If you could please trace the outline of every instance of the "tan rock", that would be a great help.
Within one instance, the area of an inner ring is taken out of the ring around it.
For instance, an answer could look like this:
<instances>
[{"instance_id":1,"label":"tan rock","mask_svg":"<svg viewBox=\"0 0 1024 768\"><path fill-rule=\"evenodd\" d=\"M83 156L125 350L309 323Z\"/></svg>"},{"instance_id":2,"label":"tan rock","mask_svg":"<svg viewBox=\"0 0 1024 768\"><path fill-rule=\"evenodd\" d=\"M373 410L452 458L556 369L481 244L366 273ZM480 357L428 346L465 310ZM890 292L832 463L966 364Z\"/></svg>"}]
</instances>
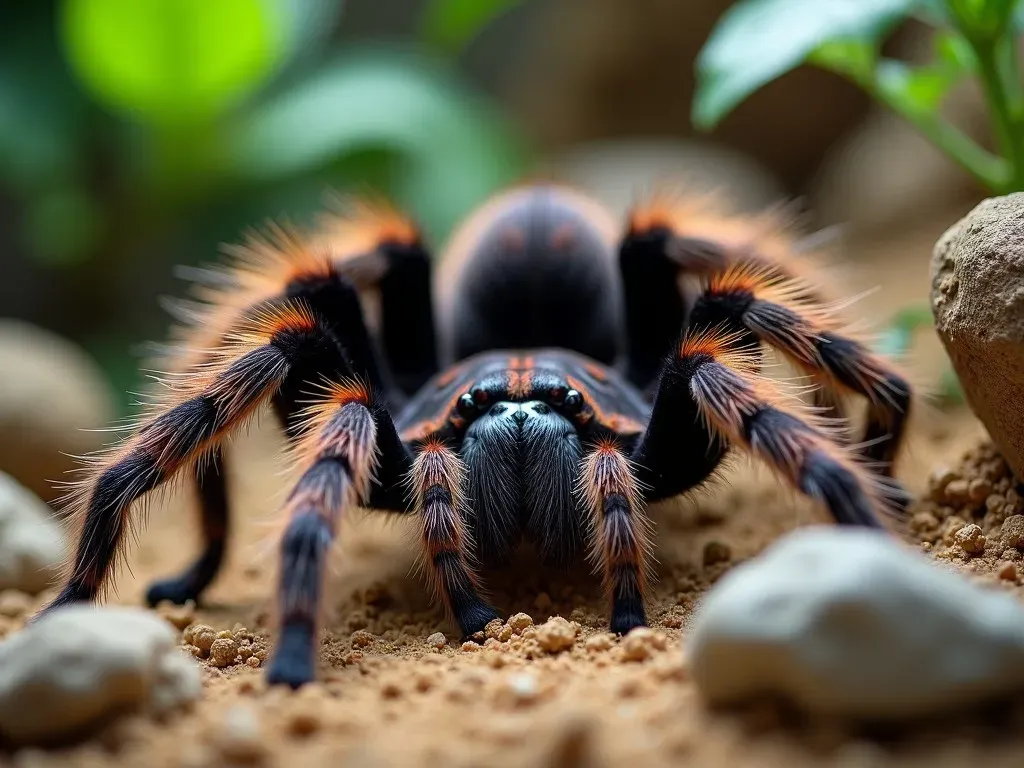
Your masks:
<instances>
[{"instance_id":1,"label":"tan rock","mask_svg":"<svg viewBox=\"0 0 1024 768\"><path fill-rule=\"evenodd\" d=\"M1024 192L984 200L966 216L947 230L935 245L931 266L931 298L936 328L962 384L969 404L985 426L1018 477L1024 476L1024 304Z\"/></svg>"}]
</instances>

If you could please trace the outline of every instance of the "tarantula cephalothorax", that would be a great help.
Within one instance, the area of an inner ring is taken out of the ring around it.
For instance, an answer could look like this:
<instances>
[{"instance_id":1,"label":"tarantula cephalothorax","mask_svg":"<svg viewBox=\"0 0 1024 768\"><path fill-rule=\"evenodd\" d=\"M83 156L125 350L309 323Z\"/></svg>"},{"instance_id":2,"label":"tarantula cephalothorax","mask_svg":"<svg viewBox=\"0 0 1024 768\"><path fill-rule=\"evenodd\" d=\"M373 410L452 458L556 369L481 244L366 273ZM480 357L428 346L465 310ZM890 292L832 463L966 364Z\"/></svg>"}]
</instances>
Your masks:
<instances>
[{"instance_id":1,"label":"tarantula cephalothorax","mask_svg":"<svg viewBox=\"0 0 1024 768\"><path fill-rule=\"evenodd\" d=\"M277 228L234 249L235 264L197 273L196 301L178 306L184 334L166 354L163 396L122 443L96 458L68 498L83 527L64 588L46 610L97 597L123 547L133 502L187 469L197 480L206 550L185 573L150 586L149 601L197 599L220 568L229 524L222 440L269 402L295 451L303 471L286 502L287 525L280 542L279 629L267 673L271 682L297 686L314 678L318 619L326 557L343 515L354 505L418 516L426 572L463 634L472 635L497 616L482 596L481 566L502 561L524 537L549 561L567 563L589 548L608 590L611 629L621 633L646 622L643 599L650 539L644 505L694 489L715 471L732 443L748 450L799 491L820 502L838 523L880 527L882 516L902 509L907 499L891 474L911 402L909 384L861 343L841 333L819 290L800 276L791 256L800 250L779 217L742 218L703 202L657 195L635 208L618 243L613 219L600 205L578 193L555 186L524 186L496 196L459 229L436 272L415 225L388 207L364 202L325 218L312 235ZM759 375L762 341L779 351L818 383L819 409L842 416L841 393L862 394L868 401L865 434L856 444ZM703 278L699 291L686 288L685 274Z\"/></svg>"}]
</instances>

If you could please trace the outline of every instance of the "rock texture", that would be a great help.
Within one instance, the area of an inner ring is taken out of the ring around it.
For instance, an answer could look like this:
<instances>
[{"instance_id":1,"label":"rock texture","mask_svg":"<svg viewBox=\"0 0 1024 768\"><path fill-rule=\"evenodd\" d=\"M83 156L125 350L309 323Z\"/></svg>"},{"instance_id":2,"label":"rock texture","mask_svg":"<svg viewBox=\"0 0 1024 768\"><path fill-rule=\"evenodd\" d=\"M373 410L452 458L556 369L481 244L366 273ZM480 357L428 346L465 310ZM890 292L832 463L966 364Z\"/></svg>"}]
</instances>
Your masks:
<instances>
[{"instance_id":1,"label":"rock texture","mask_svg":"<svg viewBox=\"0 0 1024 768\"><path fill-rule=\"evenodd\" d=\"M1024 476L1024 192L983 201L961 220L944 233L934 248L931 267L931 299L937 330L963 386L970 406L985 425L1019 478Z\"/></svg>"},{"instance_id":2,"label":"rock texture","mask_svg":"<svg viewBox=\"0 0 1024 768\"><path fill-rule=\"evenodd\" d=\"M199 698L202 689L198 666L178 649L177 636L173 628L156 614L136 608L76 606L58 611L8 638L0 646L0 736L12 742L45 744L73 736L103 717L120 711L144 709L161 715Z\"/></svg>"},{"instance_id":3,"label":"rock texture","mask_svg":"<svg viewBox=\"0 0 1024 768\"><path fill-rule=\"evenodd\" d=\"M763 554L726 574L706 595L694 621L685 649L691 674L705 697L716 704L736 704L765 694L781 696L808 711L825 715L880 720L918 717L963 707L1024 688L1024 608L1009 594L978 587L909 550L888 535L872 531L818 526L798 530L769 547Z\"/></svg>"},{"instance_id":4,"label":"rock texture","mask_svg":"<svg viewBox=\"0 0 1024 768\"><path fill-rule=\"evenodd\" d=\"M53 502L62 492L54 488L54 481L67 480L65 474L76 465L73 456L93 452L110 439L108 434L91 430L108 426L114 414L114 402L110 387L95 362L73 343L44 329L17 320L0 320L0 467L47 502Z\"/></svg>"},{"instance_id":5,"label":"rock texture","mask_svg":"<svg viewBox=\"0 0 1024 768\"><path fill-rule=\"evenodd\" d=\"M50 584L64 556L65 548L63 529L53 520L48 506L11 477L0 471L0 589L15 589L32 594L38 593Z\"/></svg>"}]
</instances>

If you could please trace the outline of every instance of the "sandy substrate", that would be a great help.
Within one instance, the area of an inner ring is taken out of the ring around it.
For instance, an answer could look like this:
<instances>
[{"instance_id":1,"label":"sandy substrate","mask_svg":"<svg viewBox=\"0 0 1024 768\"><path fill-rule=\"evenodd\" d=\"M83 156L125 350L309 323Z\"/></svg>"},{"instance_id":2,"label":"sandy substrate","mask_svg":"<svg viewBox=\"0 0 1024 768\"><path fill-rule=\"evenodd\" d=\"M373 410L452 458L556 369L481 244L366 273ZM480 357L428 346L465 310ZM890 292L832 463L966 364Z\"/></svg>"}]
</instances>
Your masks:
<instances>
[{"instance_id":1,"label":"sandy substrate","mask_svg":"<svg viewBox=\"0 0 1024 768\"><path fill-rule=\"evenodd\" d=\"M407 520L360 514L345 522L336 551L321 649L320 681L297 692L266 688L260 663L270 637L275 566L274 516L290 480L280 469L276 430L266 428L239 440L232 455L235 529L226 569L196 614L167 612L179 625L196 622L185 635L197 647L205 683L204 698L191 710L160 723L136 714L111 722L87 742L52 751L28 750L0 756L0 765L51 766L384 765L465 766L535 765L844 766L1018 766L1024 764L1024 700L886 732L802 719L768 704L743 712L711 712L704 707L683 663L681 646L700 596L721 574L796 526L823 520L822 515L762 471L742 461L700 496L650 510L656 526L658 576L648 608L652 631L620 641L605 633L607 614L596 579L585 571L560 575L537 569L529 557L487 580L496 603L511 620L482 645L461 646L454 628L434 606L414 571L413 532ZM1016 548L1004 546L1003 518L1020 510L1020 498L982 447L985 433L966 412L919 414L901 474L920 497L908 537L942 562L992 586L1020 593L1024 565ZM151 579L175 572L194 556L199 542L189 493L180 493L151 507L148 526L117 583L119 603L139 604ZM865 316L882 316L926 286L926 261L878 257L867 263L874 280L888 288L863 300ZM25 606L0 598L0 634L20 627ZM923 255L938 232L928 230L892 249ZM923 357L935 358L935 340L926 340ZM960 457L976 448L965 467Z\"/></svg>"},{"instance_id":2,"label":"sandy substrate","mask_svg":"<svg viewBox=\"0 0 1024 768\"><path fill-rule=\"evenodd\" d=\"M951 722L920 724L896 733L863 732L831 722L803 722L769 706L742 713L707 711L690 681L682 660L681 643L699 597L718 576L793 527L822 519L810 506L743 461L733 468L713 492L651 510L657 527L659 571L650 606L651 633L618 641L605 633L607 616L596 581L584 570L569 575L539 571L528 557L488 581L505 616L520 613L483 645L461 646L453 628L434 607L415 575L411 531L405 520L360 514L344 527L331 581L331 608L322 642L320 682L297 693L266 688L256 660L264 654L269 635L275 560L267 533L285 484L274 455L277 437L269 428L238 441L234 456L247 471L231 485L241 513L226 570L195 616L169 611L171 620L199 622L213 631L189 629L187 638L205 649L221 634L213 654L201 653L206 695L193 710L159 723L137 714L107 725L89 742L49 752L30 750L13 754L14 765L209 766L231 763L275 765L621 765L624 760L645 765L944 765L1020 765L1024 749L1024 707L1006 703L993 711L964 713ZM999 578L1006 562L1021 560L1015 550L1003 552L992 535L988 553L970 557L939 519L951 505L926 480L937 466L967 476L982 469L959 470L959 456L982 441L982 430L961 412L941 420L918 419L905 472L922 494L916 537L954 567L969 569L988 583L1019 591L1020 576ZM175 571L194 554L195 532L187 492L151 509L150 524L119 584L117 601L138 604L150 578ZM16 629L21 619L6 619L5 631ZM952 474L938 472L947 486ZM449 641L440 649L438 631Z\"/></svg>"}]
</instances>

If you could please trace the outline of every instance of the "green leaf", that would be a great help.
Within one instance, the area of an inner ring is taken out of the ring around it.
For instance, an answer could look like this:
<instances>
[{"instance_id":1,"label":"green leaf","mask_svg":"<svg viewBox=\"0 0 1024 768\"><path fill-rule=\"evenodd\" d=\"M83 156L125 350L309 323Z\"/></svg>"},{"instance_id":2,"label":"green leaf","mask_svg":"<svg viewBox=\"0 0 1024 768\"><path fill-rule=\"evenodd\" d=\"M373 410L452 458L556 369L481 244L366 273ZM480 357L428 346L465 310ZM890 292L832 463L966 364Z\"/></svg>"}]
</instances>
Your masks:
<instances>
[{"instance_id":1,"label":"green leaf","mask_svg":"<svg viewBox=\"0 0 1024 768\"><path fill-rule=\"evenodd\" d=\"M872 77L878 56L877 45L866 40L844 39L829 41L819 46L807 56L807 61L820 67L844 74L856 82L865 82Z\"/></svg>"},{"instance_id":2,"label":"green leaf","mask_svg":"<svg viewBox=\"0 0 1024 768\"><path fill-rule=\"evenodd\" d=\"M458 53L488 24L501 14L520 4L523 0L430 0L426 5L421 22L421 38L436 49L450 53Z\"/></svg>"},{"instance_id":3,"label":"green leaf","mask_svg":"<svg viewBox=\"0 0 1024 768\"><path fill-rule=\"evenodd\" d=\"M230 130L224 141L224 162L232 174L246 182L279 182L338 163L357 153L381 149L399 160L394 189L400 202L411 204L430 225L442 230L482 197L517 177L522 167L519 144L506 124L483 104L467 96L453 80L421 58L378 49L353 52L329 63L304 81L260 105Z\"/></svg>"},{"instance_id":4,"label":"green leaf","mask_svg":"<svg viewBox=\"0 0 1024 768\"><path fill-rule=\"evenodd\" d=\"M699 128L710 129L752 92L802 63L812 52L829 42L837 40L853 40L875 43L909 12L914 0L818 0L812 3L805 0L741 0L724 13L697 59L698 84L693 106L693 121Z\"/></svg>"},{"instance_id":5,"label":"green leaf","mask_svg":"<svg viewBox=\"0 0 1024 768\"><path fill-rule=\"evenodd\" d=\"M951 70L966 74L971 74L977 71L978 64L976 56L967 40L953 30L941 30L936 33L934 41L934 47L937 59L940 65Z\"/></svg>"},{"instance_id":6,"label":"green leaf","mask_svg":"<svg viewBox=\"0 0 1024 768\"><path fill-rule=\"evenodd\" d=\"M885 60L879 63L876 73L876 86L880 91L901 104L907 114L927 114L935 112L950 89L962 76L963 72L941 67L925 67L913 68L899 61L893 60Z\"/></svg>"},{"instance_id":7,"label":"green leaf","mask_svg":"<svg viewBox=\"0 0 1024 768\"><path fill-rule=\"evenodd\" d=\"M258 86L273 70L282 52L285 36L274 28L264 0L65 0L62 6L61 33L66 55L75 74L97 99L114 108L140 113L144 117L164 122L199 121L216 114Z\"/></svg>"},{"instance_id":8,"label":"green leaf","mask_svg":"<svg viewBox=\"0 0 1024 768\"><path fill-rule=\"evenodd\" d=\"M954 24L968 37L973 39L992 40L999 36L1012 22L1015 16L1015 9L1019 0L946 0L946 4L950 10Z\"/></svg>"}]
</instances>

